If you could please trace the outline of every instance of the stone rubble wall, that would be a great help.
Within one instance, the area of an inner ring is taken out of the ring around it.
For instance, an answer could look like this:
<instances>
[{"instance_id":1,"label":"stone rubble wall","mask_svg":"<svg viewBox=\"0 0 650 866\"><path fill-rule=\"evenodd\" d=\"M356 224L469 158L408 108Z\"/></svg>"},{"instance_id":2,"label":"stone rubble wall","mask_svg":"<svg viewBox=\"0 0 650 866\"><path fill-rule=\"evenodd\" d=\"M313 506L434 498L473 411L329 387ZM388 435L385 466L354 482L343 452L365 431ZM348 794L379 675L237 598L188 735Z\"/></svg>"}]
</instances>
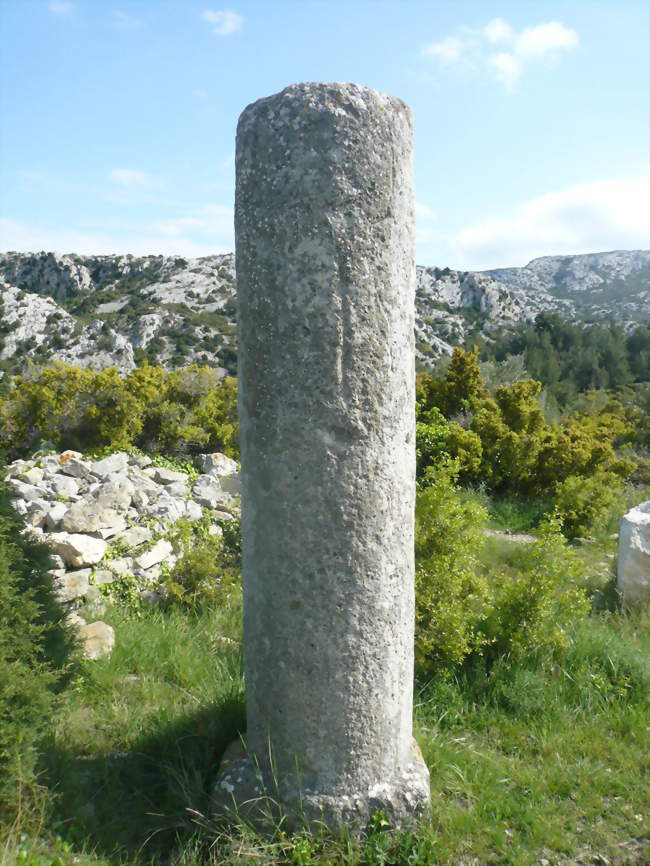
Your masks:
<instances>
[{"instance_id":1,"label":"stone rubble wall","mask_svg":"<svg viewBox=\"0 0 650 866\"><path fill-rule=\"evenodd\" d=\"M57 597L68 609L68 618L77 627L86 658L96 658L110 651L114 643L113 628L99 620L88 622L101 613L111 592L101 588L132 575L141 599L155 603L165 596L164 575L178 561L167 535L181 517L194 522L209 514L212 534L222 534L221 522L239 518L241 485L237 462L221 453L199 455L200 474L194 479L188 473L157 465L147 455L118 452L95 461L74 450L57 454L42 454L27 460L18 460L8 466L5 478L15 494L11 504L22 515L32 536L50 545L55 566L50 572Z\"/></svg>"}]
</instances>

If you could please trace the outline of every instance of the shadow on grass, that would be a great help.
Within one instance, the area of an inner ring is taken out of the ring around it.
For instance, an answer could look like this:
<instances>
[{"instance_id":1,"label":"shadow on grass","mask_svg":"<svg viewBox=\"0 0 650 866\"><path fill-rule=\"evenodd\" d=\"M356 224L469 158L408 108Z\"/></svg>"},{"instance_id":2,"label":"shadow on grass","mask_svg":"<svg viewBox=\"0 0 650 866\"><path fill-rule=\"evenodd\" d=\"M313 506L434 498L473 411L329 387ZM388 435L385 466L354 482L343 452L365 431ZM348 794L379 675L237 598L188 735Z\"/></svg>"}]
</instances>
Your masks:
<instances>
[{"instance_id":1,"label":"shadow on grass","mask_svg":"<svg viewBox=\"0 0 650 866\"><path fill-rule=\"evenodd\" d=\"M50 829L76 848L82 848L117 864L125 861L166 863L179 846L198 831L193 812L209 815L210 794L222 754L227 746L245 728L245 709L242 697L236 694L197 712L163 724L154 734L144 737L131 751L97 756L84 756L57 746L45 754L43 780L52 791L55 799Z\"/></svg>"}]
</instances>

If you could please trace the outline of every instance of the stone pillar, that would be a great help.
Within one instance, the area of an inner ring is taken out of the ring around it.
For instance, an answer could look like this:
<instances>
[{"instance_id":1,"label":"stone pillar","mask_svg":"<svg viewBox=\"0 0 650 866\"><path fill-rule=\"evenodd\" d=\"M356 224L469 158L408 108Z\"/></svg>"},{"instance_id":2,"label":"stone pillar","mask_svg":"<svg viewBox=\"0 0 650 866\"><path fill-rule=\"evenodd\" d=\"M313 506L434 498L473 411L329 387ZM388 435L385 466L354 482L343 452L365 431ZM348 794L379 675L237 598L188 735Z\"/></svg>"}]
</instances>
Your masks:
<instances>
[{"instance_id":1,"label":"stone pillar","mask_svg":"<svg viewBox=\"0 0 650 866\"><path fill-rule=\"evenodd\" d=\"M402 101L353 84L297 84L247 107L238 121L236 156L236 252L238 300L239 406L243 490L244 649L247 705L246 757L227 756L217 784L217 801L243 802L262 793L262 785L294 817L300 803L307 820L320 817L330 825L362 823L379 808L400 825L429 804L428 772L412 738L415 446L414 423L414 212L412 182L412 115Z\"/></svg>"},{"instance_id":2,"label":"stone pillar","mask_svg":"<svg viewBox=\"0 0 650 866\"><path fill-rule=\"evenodd\" d=\"M617 589L623 606L628 609L641 608L650 601L650 500L641 503L629 511L621 518L619 530L617 576Z\"/></svg>"}]
</instances>

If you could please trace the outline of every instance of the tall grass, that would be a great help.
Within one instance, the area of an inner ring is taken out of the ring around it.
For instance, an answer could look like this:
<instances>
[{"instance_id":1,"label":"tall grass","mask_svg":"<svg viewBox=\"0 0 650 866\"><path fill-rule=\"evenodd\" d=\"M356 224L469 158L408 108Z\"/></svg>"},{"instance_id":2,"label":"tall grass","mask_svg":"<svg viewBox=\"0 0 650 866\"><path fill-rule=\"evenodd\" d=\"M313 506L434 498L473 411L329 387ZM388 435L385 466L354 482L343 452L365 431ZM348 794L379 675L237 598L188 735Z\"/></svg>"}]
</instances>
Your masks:
<instances>
[{"instance_id":1,"label":"tall grass","mask_svg":"<svg viewBox=\"0 0 650 866\"><path fill-rule=\"evenodd\" d=\"M560 864L612 863L645 866L650 862L650 618L647 613L629 617L613 609L578 618L567 624L565 645L539 643L518 654L473 653L453 669L417 681L413 728L431 773L432 815L412 830L393 831L378 814L362 836L344 833L287 834L280 821L274 833L262 835L242 822L218 826L211 817L210 798L222 752L246 728L241 641L241 595L235 589L219 606L181 607L133 612L115 603L103 616L116 630L116 646L110 658L79 664L54 708L36 779L30 779L29 804L12 826L2 828L7 841L0 849L0 864L67 866L72 864L202 866L209 864L396 864L537 866L543 860ZM488 538L479 563L491 582L517 574L533 576L538 547ZM589 569L616 545L609 535L591 545L573 546ZM605 559L610 580L614 560ZM569 560L557 557L557 572Z\"/></svg>"},{"instance_id":2,"label":"tall grass","mask_svg":"<svg viewBox=\"0 0 650 866\"><path fill-rule=\"evenodd\" d=\"M40 780L48 792L39 826L23 826L27 841L15 837L11 855L23 863L170 864L422 864L493 863L532 866L543 858L569 864L581 851L637 866L648 862L648 818L650 802L648 726L650 715L650 624L647 616L595 615L575 625L563 656L547 652L516 662L503 658L488 670L477 661L449 679L431 679L416 685L415 732L432 775L432 817L412 831L391 831L378 816L364 837L333 833L287 835L279 825L275 834L263 836L244 824L218 827L210 818L209 797L222 750L244 727L243 682L239 641L239 603L220 610L151 612L139 620L116 608L109 615L118 637L112 658L84 665L56 719L56 732L47 748Z\"/></svg>"}]
</instances>

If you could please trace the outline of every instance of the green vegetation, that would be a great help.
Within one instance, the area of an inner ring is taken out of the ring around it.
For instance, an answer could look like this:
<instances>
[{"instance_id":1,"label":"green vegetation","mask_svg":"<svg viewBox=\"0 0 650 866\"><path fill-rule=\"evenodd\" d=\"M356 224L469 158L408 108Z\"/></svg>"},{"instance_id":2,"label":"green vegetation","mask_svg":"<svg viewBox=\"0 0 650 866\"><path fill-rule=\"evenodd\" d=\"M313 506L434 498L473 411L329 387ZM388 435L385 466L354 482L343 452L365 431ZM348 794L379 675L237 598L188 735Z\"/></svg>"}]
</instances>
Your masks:
<instances>
[{"instance_id":1,"label":"green vegetation","mask_svg":"<svg viewBox=\"0 0 650 866\"><path fill-rule=\"evenodd\" d=\"M480 654L486 643L486 637L481 630L490 609L490 586L478 568L478 555L483 539L481 530L486 518L486 512L479 504L460 500L454 483L459 465L443 460L434 474L429 473L429 485L418 493L416 508L416 636L415 649L416 663L422 673L450 672L471 653Z\"/></svg>"},{"instance_id":2,"label":"green vegetation","mask_svg":"<svg viewBox=\"0 0 650 866\"><path fill-rule=\"evenodd\" d=\"M207 514L202 521L179 520L174 526L171 537L175 553L180 557L164 583L169 593L169 603L179 603L196 608L213 604L223 604L230 594L240 586L241 568L241 536L239 523L235 520L223 521L222 536L210 534L212 521Z\"/></svg>"},{"instance_id":3,"label":"green vegetation","mask_svg":"<svg viewBox=\"0 0 650 866\"><path fill-rule=\"evenodd\" d=\"M219 450L231 456L238 455L237 387L235 379L221 379L213 369L196 365L168 372L161 367L151 367L146 362L122 379L114 367L99 372L61 363L45 367L30 366L25 373L9 380L0 399L0 449L8 461L23 456L46 442L59 449L71 448L80 450L121 449L137 446L149 452L189 456L202 452Z\"/></svg>"},{"instance_id":4,"label":"green vegetation","mask_svg":"<svg viewBox=\"0 0 650 866\"><path fill-rule=\"evenodd\" d=\"M79 661L49 589L47 552L21 536L22 523L0 495L0 837L0 863L27 866L269 864L384 864L537 866L541 863L645 865L650 861L650 764L647 747L650 712L650 618L646 610L629 616L618 610L614 583L617 521L628 506L645 498L647 417L641 401L602 391L581 395L562 416L546 418L540 381L520 378L520 361L483 375L477 352L456 350L443 375L417 377L416 626L415 733L431 772L432 816L410 831L395 831L378 812L363 835L277 831L265 838L243 824L214 825L208 800L222 753L246 729L241 648L241 540L237 521L223 521L223 536L209 534L209 519L177 522L171 537L179 560L164 577L170 597L156 610L134 601L133 586L118 587L104 617L116 630L116 645L110 659ZM196 471L190 461L198 450L237 450L236 382L197 366L171 372L144 364L122 380L115 371L83 371L62 365L34 369L5 383L0 402L0 438L8 456L21 456L45 440L83 450L139 447L156 453L155 463Z\"/></svg>"},{"instance_id":5,"label":"green vegetation","mask_svg":"<svg viewBox=\"0 0 650 866\"><path fill-rule=\"evenodd\" d=\"M592 389L618 389L636 382L647 381L650 374L650 326L645 322L626 334L620 323L575 324L553 313L540 313L533 324L521 326L513 332L503 332L482 345L481 357L499 362L510 356L521 356L523 364L531 377L543 383L548 392L565 407L580 393Z\"/></svg>"},{"instance_id":6,"label":"green vegetation","mask_svg":"<svg viewBox=\"0 0 650 866\"><path fill-rule=\"evenodd\" d=\"M7 823L8 816L20 813L23 796L33 783L39 743L50 728L53 713L59 702L58 694L65 683L74 649L73 640L63 621L63 613L53 595L51 580L47 572L51 565L48 548L32 542L21 533L25 525L9 505L10 491L2 482L0 488L0 827Z\"/></svg>"},{"instance_id":7,"label":"green vegetation","mask_svg":"<svg viewBox=\"0 0 650 866\"><path fill-rule=\"evenodd\" d=\"M589 392L577 401L573 412L552 423L547 421L540 403L541 383L531 378L498 385L493 397L484 383L477 351L468 351L456 348L443 376L419 375L417 385L417 458L420 483L427 485L430 471L445 455L458 461L459 478L465 485L484 486L494 494L511 498L525 498L530 503L545 503L547 511L555 506L569 538L597 530L625 484L636 475L646 477L648 460L644 449L643 412L610 392Z\"/></svg>"},{"instance_id":8,"label":"green vegetation","mask_svg":"<svg viewBox=\"0 0 650 866\"><path fill-rule=\"evenodd\" d=\"M555 515L541 523L537 540L527 548L518 568L502 569L498 560L488 569L480 567L487 511L474 500L462 496L455 484L459 465L444 459L434 471L427 471L427 485L418 494L416 509L416 663L421 674L442 676L453 673L460 663L480 663L490 667L502 658L521 659L543 649L558 651L567 646L569 630L588 613L590 605L585 589L585 570L579 558L561 534L561 517Z\"/></svg>"},{"instance_id":9,"label":"green vegetation","mask_svg":"<svg viewBox=\"0 0 650 866\"><path fill-rule=\"evenodd\" d=\"M644 866L648 859L647 820L650 791L646 723L650 709L650 623L647 616L631 618L612 613L585 615L567 629L564 647L534 649L516 658L501 654L489 666L478 657L473 663L454 667L452 674L417 676L414 730L432 774L432 814L412 832L393 832L377 814L365 836L285 834L280 826L270 839L243 825L215 826L209 815L209 793L223 749L244 727L244 694L240 639L241 598L235 590L223 604L143 612L140 617L117 605L105 617L116 629L117 643L111 659L84 664L63 694L50 736L44 742L35 801L8 833L4 861L31 864L183 864L419 864L433 866L471 862L532 866L545 857L550 862L579 863L578 855L589 851L592 861Z\"/></svg>"}]
</instances>

